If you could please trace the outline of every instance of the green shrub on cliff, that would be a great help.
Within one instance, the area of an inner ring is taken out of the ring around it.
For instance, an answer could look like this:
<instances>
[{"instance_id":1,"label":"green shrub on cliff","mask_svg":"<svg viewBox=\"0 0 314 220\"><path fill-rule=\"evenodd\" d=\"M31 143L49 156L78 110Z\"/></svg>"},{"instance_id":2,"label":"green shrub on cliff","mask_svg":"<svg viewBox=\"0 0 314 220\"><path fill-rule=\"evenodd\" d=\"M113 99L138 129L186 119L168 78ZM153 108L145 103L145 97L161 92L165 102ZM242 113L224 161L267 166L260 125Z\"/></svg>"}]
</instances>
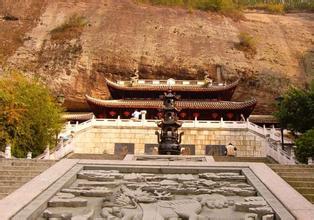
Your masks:
<instances>
[{"instance_id":1,"label":"green shrub on cliff","mask_svg":"<svg viewBox=\"0 0 314 220\"><path fill-rule=\"evenodd\" d=\"M279 0L267 0L269 1L261 0L136 0L137 2L144 3L149 3L154 5L177 6L185 7L189 9L189 10L194 9L202 10L207 11L215 11L222 12L232 14L242 8L261 9L267 11L271 13L279 14L283 14L285 11L302 10L310 11L314 11L314 0L289 0L285 1Z\"/></svg>"},{"instance_id":2,"label":"green shrub on cliff","mask_svg":"<svg viewBox=\"0 0 314 220\"><path fill-rule=\"evenodd\" d=\"M137 0L138 2L145 3L149 3L155 5L176 6L183 6L183 7L195 9L207 11L222 11L234 9L236 6L236 4L234 4L233 0Z\"/></svg>"},{"instance_id":3,"label":"green shrub on cliff","mask_svg":"<svg viewBox=\"0 0 314 220\"><path fill-rule=\"evenodd\" d=\"M63 123L61 117L62 109L55 101L48 89L43 84L36 80L27 78L17 73L7 73L0 77L0 149L3 150L6 144L11 144L12 148L12 152L15 157L25 157L28 151L31 151L35 157L36 156L44 151L47 145L54 145L57 133L61 130Z\"/></svg>"}]
</instances>

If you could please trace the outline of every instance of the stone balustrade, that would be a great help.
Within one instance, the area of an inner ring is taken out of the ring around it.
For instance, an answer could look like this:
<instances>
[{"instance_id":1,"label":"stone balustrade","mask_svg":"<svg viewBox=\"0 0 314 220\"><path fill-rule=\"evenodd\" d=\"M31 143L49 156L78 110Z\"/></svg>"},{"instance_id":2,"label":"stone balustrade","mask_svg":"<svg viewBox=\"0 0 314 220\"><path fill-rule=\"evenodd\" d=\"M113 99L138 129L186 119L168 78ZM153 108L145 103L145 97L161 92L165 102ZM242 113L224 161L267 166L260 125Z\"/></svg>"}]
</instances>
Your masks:
<instances>
[{"instance_id":1,"label":"stone balustrade","mask_svg":"<svg viewBox=\"0 0 314 220\"><path fill-rule=\"evenodd\" d=\"M249 134L250 136L255 135L257 139L251 139L251 137L247 137L249 145L254 145L252 141L255 140L260 143L253 147L254 151L258 150L257 156L269 156L282 164L295 164L293 149L289 149L288 151L281 149L281 140L280 133L274 128L269 129L265 127L261 127L248 121L223 121L222 119L219 121L205 121L194 119L196 120L183 121L182 130L190 130L187 134L195 135L196 130L200 129L207 134L209 130L216 131L217 141L213 141L209 144L224 144L223 141L228 141L234 137L241 136ZM153 139L154 134L153 130L157 127L158 120L146 120L145 117L141 120L123 119L99 119L93 118L85 122L73 124L68 123L60 135L70 137L70 140L60 142L57 147L50 152L49 150L43 154L36 158L39 159L60 159L75 150L76 143L73 144L72 136L82 132L91 128L102 128L111 129L120 128L126 131L131 128L133 129L148 130L152 132L148 141ZM221 134L222 132L225 137L225 131L245 131L250 133L241 132L235 136L229 136L226 140ZM203 150L196 150L196 154L204 154L202 144L208 140L202 136L203 142L196 143L200 146L198 148ZM256 152L252 155L242 153L248 149L245 146L239 156L254 156ZM291 143L290 140L285 139L285 143ZM142 153L140 150L134 153ZM237 142L241 143L241 142L240 138ZM9 155L8 148L6 154ZM115 133L114 130L110 133Z\"/></svg>"}]
</instances>

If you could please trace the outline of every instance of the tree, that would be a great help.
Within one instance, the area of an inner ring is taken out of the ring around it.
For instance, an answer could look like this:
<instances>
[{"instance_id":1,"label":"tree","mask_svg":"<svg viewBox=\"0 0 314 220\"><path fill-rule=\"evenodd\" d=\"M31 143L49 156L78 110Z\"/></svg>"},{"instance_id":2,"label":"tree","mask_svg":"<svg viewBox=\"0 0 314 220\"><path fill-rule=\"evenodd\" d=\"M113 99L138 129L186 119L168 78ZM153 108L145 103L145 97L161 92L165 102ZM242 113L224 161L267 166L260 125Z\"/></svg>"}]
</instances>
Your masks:
<instances>
[{"instance_id":1,"label":"tree","mask_svg":"<svg viewBox=\"0 0 314 220\"><path fill-rule=\"evenodd\" d=\"M304 133L296 141L296 146L295 153L296 157L299 162L306 163L308 157L314 156L314 81L312 81L311 86L307 89L290 88L288 92L284 95L283 99L278 106L278 110L275 114L279 120L282 126L296 132Z\"/></svg>"},{"instance_id":2,"label":"tree","mask_svg":"<svg viewBox=\"0 0 314 220\"><path fill-rule=\"evenodd\" d=\"M305 133L299 138L296 141L297 148L296 148L295 152L297 160L303 163L307 163L308 156L309 157L313 157L314 155L314 128L309 130Z\"/></svg>"},{"instance_id":3,"label":"tree","mask_svg":"<svg viewBox=\"0 0 314 220\"><path fill-rule=\"evenodd\" d=\"M15 157L25 157L28 151L32 152L34 156L41 154L48 145L53 146L56 141L56 136L60 131L63 125L63 122L61 116L63 110L56 102L49 91L40 81L24 77L22 74L12 72L4 74L0 79L0 146L2 151L6 143L12 145L12 152Z\"/></svg>"},{"instance_id":4,"label":"tree","mask_svg":"<svg viewBox=\"0 0 314 220\"><path fill-rule=\"evenodd\" d=\"M300 132L302 133L314 127L314 80L308 89L302 89L291 87L288 91L284 96L282 102L278 106L278 110L275 115L283 126L284 127L289 129L295 132Z\"/></svg>"}]
</instances>

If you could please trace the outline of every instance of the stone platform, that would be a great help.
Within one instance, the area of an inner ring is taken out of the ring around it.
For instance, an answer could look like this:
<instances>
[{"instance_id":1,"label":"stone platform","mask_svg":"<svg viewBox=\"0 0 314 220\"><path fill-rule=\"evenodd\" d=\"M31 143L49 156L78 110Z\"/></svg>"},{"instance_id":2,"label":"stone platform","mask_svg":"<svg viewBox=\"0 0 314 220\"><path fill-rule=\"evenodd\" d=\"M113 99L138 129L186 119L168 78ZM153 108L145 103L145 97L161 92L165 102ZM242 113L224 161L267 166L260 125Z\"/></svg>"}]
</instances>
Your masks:
<instances>
[{"instance_id":1,"label":"stone platform","mask_svg":"<svg viewBox=\"0 0 314 220\"><path fill-rule=\"evenodd\" d=\"M311 219L314 215L314 206L304 198L267 166L262 163L243 163L216 162L210 157L155 156L127 155L123 161L111 160L88 160L66 159L62 160L7 197L0 201L0 219L115 219L150 219L154 216L159 219L220 219L247 219Z\"/></svg>"}]
</instances>

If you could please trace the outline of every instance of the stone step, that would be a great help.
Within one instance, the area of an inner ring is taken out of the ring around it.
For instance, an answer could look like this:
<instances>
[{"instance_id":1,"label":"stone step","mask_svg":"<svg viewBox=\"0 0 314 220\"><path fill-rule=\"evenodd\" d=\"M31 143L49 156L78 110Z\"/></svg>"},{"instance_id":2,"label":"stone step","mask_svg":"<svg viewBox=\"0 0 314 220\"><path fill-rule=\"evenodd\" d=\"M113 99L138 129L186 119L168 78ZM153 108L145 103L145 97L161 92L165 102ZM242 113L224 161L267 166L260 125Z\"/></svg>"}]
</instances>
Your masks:
<instances>
[{"instance_id":1,"label":"stone step","mask_svg":"<svg viewBox=\"0 0 314 220\"><path fill-rule=\"evenodd\" d=\"M10 194L8 193L0 193L0 200L7 196L8 195Z\"/></svg>"},{"instance_id":2,"label":"stone step","mask_svg":"<svg viewBox=\"0 0 314 220\"><path fill-rule=\"evenodd\" d=\"M314 204L314 194L304 194L302 195L312 203Z\"/></svg>"},{"instance_id":3,"label":"stone step","mask_svg":"<svg viewBox=\"0 0 314 220\"><path fill-rule=\"evenodd\" d=\"M314 182L304 181L288 181L289 184L294 187L313 187L314 189Z\"/></svg>"},{"instance_id":4,"label":"stone step","mask_svg":"<svg viewBox=\"0 0 314 220\"><path fill-rule=\"evenodd\" d=\"M24 176L24 175L29 176L35 176L41 173L43 171L39 171L27 170L29 171L19 170L10 171L4 170L0 170L0 176L5 176L10 175L21 176L19 175Z\"/></svg>"},{"instance_id":5,"label":"stone step","mask_svg":"<svg viewBox=\"0 0 314 220\"><path fill-rule=\"evenodd\" d=\"M314 168L271 168L276 172L292 172L299 173L308 172L312 172L314 175Z\"/></svg>"},{"instance_id":6,"label":"stone step","mask_svg":"<svg viewBox=\"0 0 314 220\"><path fill-rule=\"evenodd\" d=\"M10 193L14 191L18 188L20 187L5 186L0 186L0 193Z\"/></svg>"},{"instance_id":7,"label":"stone step","mask_svg":"<svg viewBox=\"0 0 314 220\"><path fill-rule=\"evenodd\" d=\"M4 165L9 166L37 166L37 167L42 165L46 166L47 165L51 165L57 162L53 160L36 160L18 159L0 159L0 166Z\"/></svg>"},{"instance_id":8,"label":"stone step","mask_svg":"<svg viewBox=\"0 0 314 220\"><path fill-rule=\"evenodd\" d=\"M310 187L295 187L296 190L302 194L314 194L314 188Z\"/></svg>"},{"instance_id":9,"label":"stone step","mask_svg":"<svg viewBox=\"0 0 314 220\"><path fill-rule=\"evenodd\" d=\"M1 180L0 183L0 187L3 186L7 186L18 187L24 184L26 182L24 181L8 180Z\"/></svg>"},{"instance_id":10,"label":"stone step","mask_svg":"<svg viewBox=\"0 0 314 220\"><path fill-rule=\"evenodd\" d=\"M41 171L48 169L51 166L49 165L42 166L44 165L40 166L37 166L39 167L35 166L30 167L28 166L0 166L0 171L22 171L24 170Z\"/></svg>"},{"instance_id":11,"label":"stone step","mask_svg":"<svg viewBox=\"0 0 314 220\"><path fill-rule=\"evenodd\" d=\"M275 172L279 175L283 177L313 177L314 179L314 174L313 172L309 172L303 171L305 172L300 173L302 172Z\"/></svg>"},{"instance_id":12,"label":"stone step","mask_svg":"<svg viewBox=\"0 0 314 220\"><path fill-rule=\"evenodd\" d=\"M308 177L302 176L304 177L294 176L281 176L284 180L288 182L293 181L301 181L308 182L312 182L314 181L314 177Z\"/></svg>"},{"instance_id":13,"label":"stone step","mask_svg":"<svg viewBox=\"0 0 314 220\"><path fill-rule=\"evenodd\" d=\"M0 182L5 181L10 181L23 182L27 182L36 176L0 176Z\"/></svg>"},{"instance_id":14,"label":"stone step","mask_svg":"<svg viewBox=\"0 0 314 220\"><path fill-rule=\"evenodd\" d=\"M88 154L72 153L67 156L67 158L72 159L85 159L102 160L123 160L124 158L124 156L122 156L111 154Z\"/></svg>"},{"instance_id":15,"label":"stone step","mask_svg":"<svg viewBox=\"0 0 314 220\"><path fill-rule=\"evenodd\" d=\"M299 165L290 165L274 164L269 164L267 165L273 169L280 168L314 168L314 165L307 165L303 164Z\"/></svg>"},{"instance_id":16,"label":"stone step","mask_svg":"<svg viewBox=\"0 0 314 220\"><path fill-rule=\"evenodd\" d=\"M213 156L214 160L218 162L218 161L231 162L256 162L267 163L271 163L274 162L265 157L234 157L218 156Z\"/></svg>"}]
</instances>

